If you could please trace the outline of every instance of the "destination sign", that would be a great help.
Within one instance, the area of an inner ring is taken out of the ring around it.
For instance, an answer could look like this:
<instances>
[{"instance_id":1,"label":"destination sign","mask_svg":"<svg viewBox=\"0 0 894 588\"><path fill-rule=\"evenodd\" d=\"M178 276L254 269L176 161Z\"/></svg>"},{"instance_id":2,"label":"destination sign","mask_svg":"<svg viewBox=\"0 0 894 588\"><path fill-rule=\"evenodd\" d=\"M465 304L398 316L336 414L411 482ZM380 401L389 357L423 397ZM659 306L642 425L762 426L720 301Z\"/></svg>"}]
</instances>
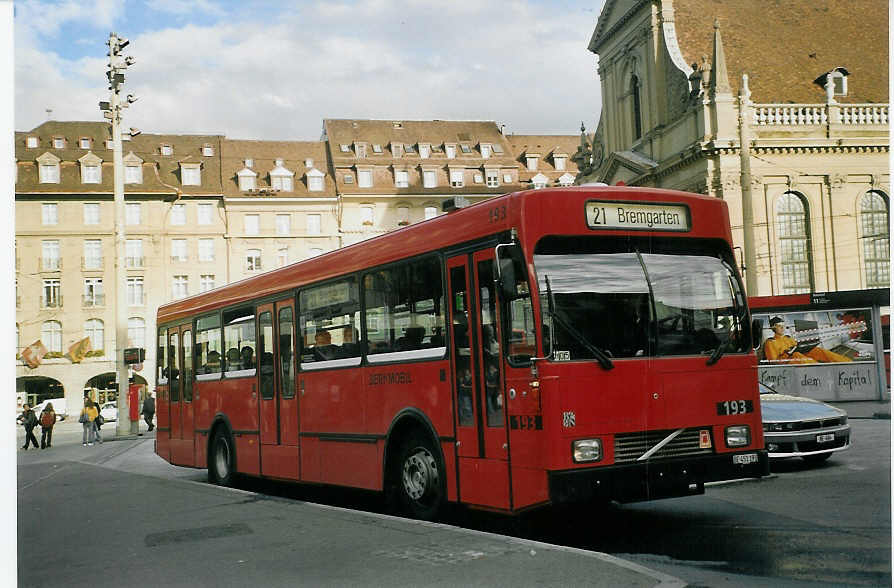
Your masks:
<instances>
[{"instance_id":1,"label":"destination sign","mask_svg":"<svg viewBox=\"0 0 894 588\"><path fill-rule=\"evenodd\" d=\"M587 225L592 229L602 229L625 230L631 229L644 230L687 231L691 229L689 210L687 206L678 204L640 203L597 201L586 202Z\"/></svg>"}]
</instances>

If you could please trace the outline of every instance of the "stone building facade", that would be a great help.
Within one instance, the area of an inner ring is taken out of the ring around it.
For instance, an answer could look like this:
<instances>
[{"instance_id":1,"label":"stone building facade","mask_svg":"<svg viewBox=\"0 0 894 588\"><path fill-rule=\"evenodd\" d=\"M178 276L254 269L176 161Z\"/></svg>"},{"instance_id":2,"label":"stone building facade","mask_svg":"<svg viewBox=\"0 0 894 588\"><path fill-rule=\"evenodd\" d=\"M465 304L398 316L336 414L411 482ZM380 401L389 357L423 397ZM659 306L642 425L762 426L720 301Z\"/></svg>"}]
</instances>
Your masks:
<instances>
[{"instance_id":1,"label":"stone building facade","mask_svg":"<svg viewBox=\"0 0 894 588\"><path fill-rule=\"evenodd\" d=\"M128 346L146 348L146 360L135 378L154 387L156 312L159 305L329 251L440 214L442 201L460 195L473 202L512 191L571 183L579 169L569 156L578 140L573 136L504 136L493 121L390 121L326 119L322 141L237 141L222 136L140 134L123 140L127 248L124 271L127 282ZM16 334L19 353L38 339L50 351L34 370L18 356L16 366L18 403L65 395L69 413L79 410L83 387L110 388L115 379L116 321L117 317L112 153L107 123L49 121L31 130L15 133L16 173ZM67 354L71 345L89 336L92 352L75 364ZM541 161L534 163L534 149Z\"/></svg>"},{"instance_id":2,"label":"stone building facade","mask_svg":"<svg viewBox=\"0 0 894 588\"><path fill-rule=\"evenodd\" d=\"M592 35L589 50L597 55L603 103L596 133L582 136L582 145L574 157L582 167L578 182L597 181L677 189L713 195L729 202L735 243L740 249L748 294L761 296L888 287L890 262L888 228L890 186L889 159L887 3L883 0L742 2L737 0L608 0Z\"/></svg>"}]
</instances>

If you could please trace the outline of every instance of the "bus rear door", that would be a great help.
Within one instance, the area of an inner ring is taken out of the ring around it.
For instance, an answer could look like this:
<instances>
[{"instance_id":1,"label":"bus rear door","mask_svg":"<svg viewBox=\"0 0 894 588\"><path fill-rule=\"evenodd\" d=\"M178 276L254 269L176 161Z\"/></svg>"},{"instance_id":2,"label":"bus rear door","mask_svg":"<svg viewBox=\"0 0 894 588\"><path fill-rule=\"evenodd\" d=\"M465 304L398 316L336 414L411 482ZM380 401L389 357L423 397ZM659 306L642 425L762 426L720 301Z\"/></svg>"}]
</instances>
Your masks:
<instances>
[{"instance_id":1,"label":"bus rear door","mask_svg":"<svg viewBox=\"0 0 894 588\"><path fill-rule=\"evenodd\" d=\"M192 343L191 328L189 324L168 328L168 371L171 459L171 463L179 465L194 465L192 390Z\"/></svg>"},{"instance_id":2,"label":"bus rear door","mask_svg":"<svg viewBox=\"0 0 894 588\"><path fill-rule=\"evenodd\" d=\"M454 382L459 468L459 497L464 503L510 509L508 446L502 392L500 333L496 307L496 292L493 279L494 258L492 248L469 255L461 255L450 258L447 265L451 300L451 311Z\"/></svg>"},{"instance_id":3,"label":"bus rear door","mask_svg":"<svg viewBox=\"0 0 894 588\"><path fill-rule=\"evenodd\" d=\"M298 409L295 394L294 337L293 301L287 300L258 306L257 312L258 328L257 372L260 395L259 409L261 474L265 476L298 480L299 476L298 435Z\"/></svg>"}]
</instances>

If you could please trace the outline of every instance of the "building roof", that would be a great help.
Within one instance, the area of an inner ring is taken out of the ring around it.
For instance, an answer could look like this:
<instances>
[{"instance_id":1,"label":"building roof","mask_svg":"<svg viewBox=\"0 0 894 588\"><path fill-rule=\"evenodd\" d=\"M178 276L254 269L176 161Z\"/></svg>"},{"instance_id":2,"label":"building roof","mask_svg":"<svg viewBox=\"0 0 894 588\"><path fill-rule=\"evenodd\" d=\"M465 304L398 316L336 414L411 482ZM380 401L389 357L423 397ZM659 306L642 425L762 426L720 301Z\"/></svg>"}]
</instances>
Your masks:
<instances>
[{"instance_id":1,"label":"building roof","mask_svg":"<svg viewBox=\"0 0 894 588\"><path fill-rule=\"evenodd\" d=\"M520 165L519 177L520 183L528 182L539 173L546 176L552 182L567 173L576 176L578 172L578 166L571 158L576 152L580 143L579 135L509 135L507 138L510 144L513 156ZM534 153L539 155L538 167L536 171L528 170L526 166L526 157L527 153ZM565 155L565 170L560 170L555 169L555 155Z\"/></svg>"},{"instance_id":2,"label":"building roof","mask_svg":"<svg viewBox=\"0 0 894 588\"><path fill-rule=\"evenodd\" d=\"M15 133L15 154L18 165L16 193L113 193L112 150L105 145L110 136L109 124L104 122L66 121L48 121L29 131ZM221 137L216 135L164 135L143 133L122 142L122 154L126 161L131 153L143 161L143 182L138 184L125 184L125 193L146 194L175 194L178 189L186 196L221 195L219 154ZM102 181L98 184L84 184L81 180L79 162L89 151L103 161ZM36 161L46 152L61 159L59 183L40 183ZM182 185L180 175L181 163L197 163L201 165L201 186ZM60 149L53 148L53 140L56 136L64 139L66 145ZM27 148L27 137L38 137L37 148ZM172 155L162 155L160 147L168 144L172 150ZM90 149L82 149L79 142L83 138L90 139ZM204 146L212 147L213 155L203 156ZM157 174L146 164L153 164Z\"/></svg>"},{"instance_id":3,"label":"building roof","mask_svg":"<svg viewBox=\"0 0 894 588\"><path fill-rule=\"evenodd\" d=\"M752 101L759 103L821 103L826 101L824 89L813 83L817 77L841 66L848 71L848 96L836 97L839 102L862 103L885 103L889 102L888 83L888 2L884 0L789 0L758 1L747 0L672 0L676 33L680 48L688 64L700 62L702 54L711 56L715 17L719 22L733 95L738 93L743 72L748 74Z\"/></svg>"},{"instance_id":4,"label":"building roof","mask_svg":"<svg viewBox=\"0 0 894 588\"><path fill-rule=\"evenodd\" d=\"M286 198L305 197L335 197L335 185L333 179L329 174L328 156L325 144L319 141L284 141L234 140L224 139L221 143L222 177L223 194L227 197ZM272 192L270 172L274 170L278 159L282 160L282 167L293 173L293 192ZM239 190L237 173L245 168L245 159L253 159L251 169L256 175L256 191L250 193ZM315 169L322 173L324 182L322 191L308 191L307 173ZM307 160L311 160L311 167L306 166Z\"/></svg>"},{"instance_id":5,"label":"building roof","mask_svg":"<svg viewBox=\"0 0 894 588\"><path fill-rule=\"evenodd\" d=\"M408 196L454 194L500 194L506 191L505 184L491 189L482 183L469 183L461 188L453 188L442 182L435 188L423 188L416 174L410 174L410 182L407 188L395 189L393 185L376 184L371 188L356 190L356 186L348 187L343 184L340 169L368 166L376 168L417 169L429 166L436 169L459 168L486 168L518 168L507 141L494 121L461 121L429 120L425 121L346 119L325 119L324 124L324 140L328 140L331 158L340 189L352 192L361 191L365 194L404 193ZM419 155L419 144L429 144L432 148L431 156L424 158ZM391 150L394 144L412 145L413 151L409 153L402 149L398 155ZM482 156L480 144L496 146L488 158ZM366 143L366 157L358 155L355 143ZM448 158L445 145L454 145L456 149L455 158ZM381 152L374 152L373 145L381 146ZM463 152L462 145L467 146L468 152ZM348 146L346 151L342 151L342 145Z\"/></svg>"}]
</instances>

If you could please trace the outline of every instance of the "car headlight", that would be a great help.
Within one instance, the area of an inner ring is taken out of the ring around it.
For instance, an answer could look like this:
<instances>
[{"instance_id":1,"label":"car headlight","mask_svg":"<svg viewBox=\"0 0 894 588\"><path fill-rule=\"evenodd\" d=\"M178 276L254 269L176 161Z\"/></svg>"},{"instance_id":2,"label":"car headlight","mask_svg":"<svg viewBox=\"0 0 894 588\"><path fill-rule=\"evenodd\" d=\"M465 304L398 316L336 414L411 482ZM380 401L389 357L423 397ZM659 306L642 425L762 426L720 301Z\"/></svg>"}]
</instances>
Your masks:
<instances>
[{"instance_id":1,"label":"car headlight","mask_svg":"<svg viewBox=\"0 0 894 588\"><path fill-rule=\"evenodd\" d=\"M736 425L726 427L725 432L725 441L727 447L741 447L749 445L751 443L750 432L750 427L747 425Z\"/></svg>"},{"instance_id":2,"label":"car headlight","mask_svg":"<svg viewBox=\"0 0 894 588\"><path fill-rule=\"evenodd\" d=\"M573 441L572 450L573 461L577 463L598 461L602 459L602 443L600 439L585 439Z\"/></svg>"}]
</instances>

